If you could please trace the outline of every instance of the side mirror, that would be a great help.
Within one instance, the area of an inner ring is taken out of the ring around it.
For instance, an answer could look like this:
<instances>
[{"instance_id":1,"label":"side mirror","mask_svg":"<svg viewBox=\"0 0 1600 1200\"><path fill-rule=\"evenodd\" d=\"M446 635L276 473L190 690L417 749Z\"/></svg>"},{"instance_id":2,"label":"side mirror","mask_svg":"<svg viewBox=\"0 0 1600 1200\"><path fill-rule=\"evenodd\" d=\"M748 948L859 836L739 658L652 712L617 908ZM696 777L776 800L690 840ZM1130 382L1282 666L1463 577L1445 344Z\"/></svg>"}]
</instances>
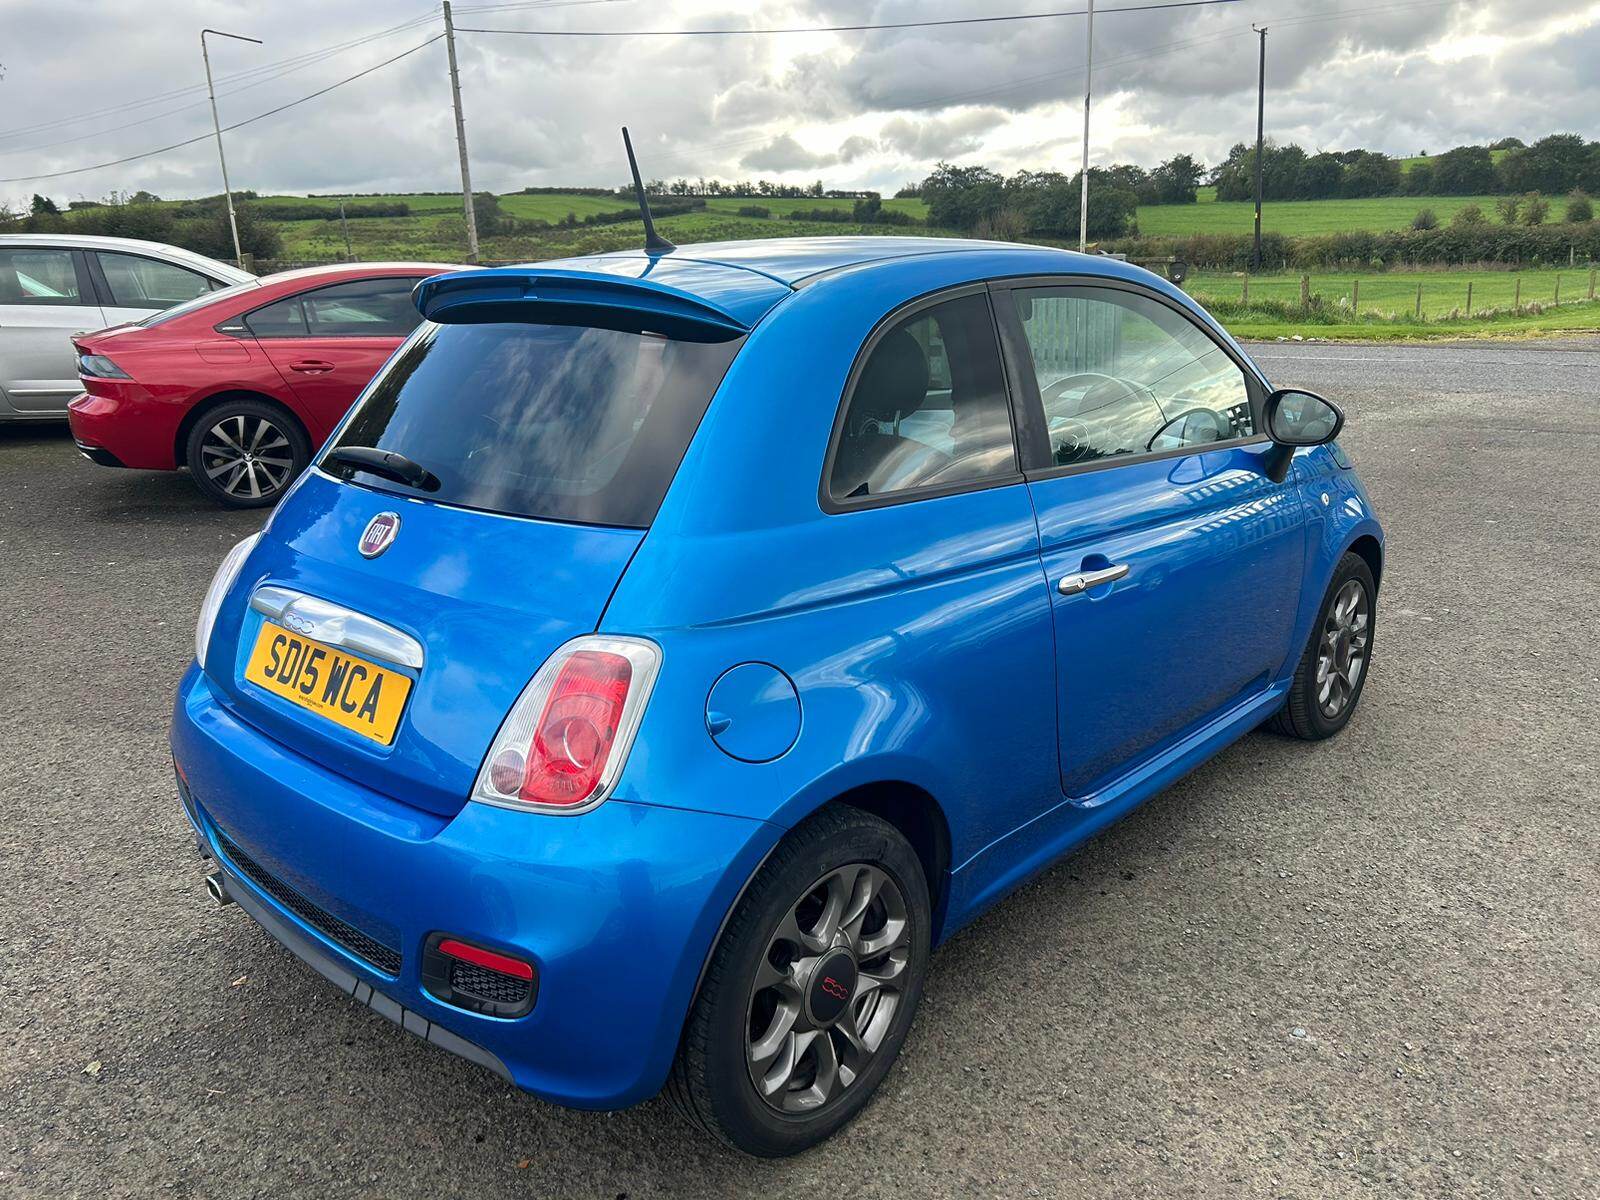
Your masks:
<instances>
[{"instance_id":1,"label":"side mirror","mask_svg":"<svg viewBox=\"0 0 1600 1200\"><path fill-rule=\"evenodd\" d=\"M1314 446L1331 442L1342 429L1345 419L1343 411L1330 401L1314 393L1298 389L1281 389L1268 396L1265 405L1265 431L1275 444L1263 459L1263 466L1269 478L1280 483L1286 478L1295 448Z\"/></svg>"}]
</instances>

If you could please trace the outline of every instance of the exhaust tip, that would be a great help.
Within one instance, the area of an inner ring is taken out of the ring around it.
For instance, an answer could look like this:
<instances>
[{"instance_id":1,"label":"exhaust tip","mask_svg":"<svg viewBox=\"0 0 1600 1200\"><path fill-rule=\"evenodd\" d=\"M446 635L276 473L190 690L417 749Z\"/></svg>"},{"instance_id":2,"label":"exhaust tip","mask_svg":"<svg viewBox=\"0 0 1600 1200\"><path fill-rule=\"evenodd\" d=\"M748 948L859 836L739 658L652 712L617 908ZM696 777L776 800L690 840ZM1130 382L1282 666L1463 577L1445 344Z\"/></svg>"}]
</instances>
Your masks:
<instances>
[{"instance_id":1,"label":"exhaust tip","mask_svg":"<svg viewBox=\"0 0 1600 1200\"><path fill-rule=\"evenodd\" d=\"M221 872L217 871L206 875L204 881L206 889L214 901L220 906L226 906L234 901L228 890L225 879Z\"/></svg>"}]
</instances>

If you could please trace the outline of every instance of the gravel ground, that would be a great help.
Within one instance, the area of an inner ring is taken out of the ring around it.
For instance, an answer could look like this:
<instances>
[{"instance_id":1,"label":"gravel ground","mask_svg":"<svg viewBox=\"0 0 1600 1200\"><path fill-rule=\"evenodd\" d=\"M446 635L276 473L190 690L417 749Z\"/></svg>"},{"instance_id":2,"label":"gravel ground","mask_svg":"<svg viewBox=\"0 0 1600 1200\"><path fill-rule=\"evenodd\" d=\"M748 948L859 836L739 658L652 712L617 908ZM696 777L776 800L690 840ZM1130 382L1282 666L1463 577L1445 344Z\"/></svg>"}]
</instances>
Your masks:
<instances>
[{"instance_id":1,"label":"gravel ground","mask_svg":"<svg viewBox=\"0 0 1600 1200\"><path fill-rule=\"evenodd\" d=\"M825 1147L781 1164L746 1161L687 1131L661 1100L610 1116L555 1110L412 1038L345 998L277 947L238 911L210 904L172 787L165 739L172 686L191 653L192 617L214 564L258 519L209 509L183 477L110 472L78 460L61 429L0 430L0 675L6 694L0 797L9 829L0 854L0 1193L14 1195L693 1196L1600 1196L1600 858L1600 657L1593 625L1600 586L1600 342L1420 348L1275 344L1255 348L1274 381L1316 387L1349 406L1348 446L1391 535L1372 677L1356 719L1341 737L1313 747L1253 734L1008 900L938 954L917 1026L901 1063L864 1117Z\"/></svg>"}]
</instances>

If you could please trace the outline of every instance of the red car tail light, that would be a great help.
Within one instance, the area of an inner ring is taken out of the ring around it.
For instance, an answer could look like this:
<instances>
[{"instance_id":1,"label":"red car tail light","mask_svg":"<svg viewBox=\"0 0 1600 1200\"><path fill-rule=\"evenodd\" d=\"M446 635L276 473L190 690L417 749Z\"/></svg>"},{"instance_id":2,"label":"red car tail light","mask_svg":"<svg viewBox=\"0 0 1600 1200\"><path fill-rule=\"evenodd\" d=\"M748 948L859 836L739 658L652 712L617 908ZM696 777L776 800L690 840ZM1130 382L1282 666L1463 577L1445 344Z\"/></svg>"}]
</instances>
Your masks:
<instances>
[{"instance_id":1,"label":"red car tail light","mask_svg":"<svg viewBox=\"0 0 1600 1200\"><path fill-rule=\"evenodd\" d=\"M471 798L502 806L571 813L587 810L603 800L619 776L659 668L660 651L653 643L631 638L587 636L564 645L540 669L519 698L491 746Z\"/></svg>"}]
</instances>

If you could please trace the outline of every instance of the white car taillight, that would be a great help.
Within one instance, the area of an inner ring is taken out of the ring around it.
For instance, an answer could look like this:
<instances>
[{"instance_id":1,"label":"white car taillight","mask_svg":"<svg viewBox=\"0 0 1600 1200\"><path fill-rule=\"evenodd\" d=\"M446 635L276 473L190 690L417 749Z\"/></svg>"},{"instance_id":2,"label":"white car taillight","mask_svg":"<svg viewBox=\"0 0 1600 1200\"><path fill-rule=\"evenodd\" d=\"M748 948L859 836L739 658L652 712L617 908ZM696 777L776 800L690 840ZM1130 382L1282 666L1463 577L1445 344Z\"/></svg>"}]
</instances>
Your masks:
<instances>
[{"instance_id":1,"label":"white car taillight","mask_svg":"<svg viewBox=\"0 0 1600 1200\"><path fill-rule=\"evenodd\" d=\"M218 568L208 588L198 616L195 635L195 655L200 666L204 669L207 648L218 611L225 595L236 579L245 560L262 535L258 533L245 538L230 550Z\"/></svg>"},{"instance_id":2,"label":"white car taillight","mask_svg":"<svg viewBox=\"0 0 1600 1200\"><path fill-rule=\"evenodd\" d=\"M653 643L634 638L586 634L567 643L550 656L522 692L492 743L476 780L471 799L505 807L572 814L593 808L606 798L620 775L662 662L660 649Z\"/></svg>"}]
</instances>

